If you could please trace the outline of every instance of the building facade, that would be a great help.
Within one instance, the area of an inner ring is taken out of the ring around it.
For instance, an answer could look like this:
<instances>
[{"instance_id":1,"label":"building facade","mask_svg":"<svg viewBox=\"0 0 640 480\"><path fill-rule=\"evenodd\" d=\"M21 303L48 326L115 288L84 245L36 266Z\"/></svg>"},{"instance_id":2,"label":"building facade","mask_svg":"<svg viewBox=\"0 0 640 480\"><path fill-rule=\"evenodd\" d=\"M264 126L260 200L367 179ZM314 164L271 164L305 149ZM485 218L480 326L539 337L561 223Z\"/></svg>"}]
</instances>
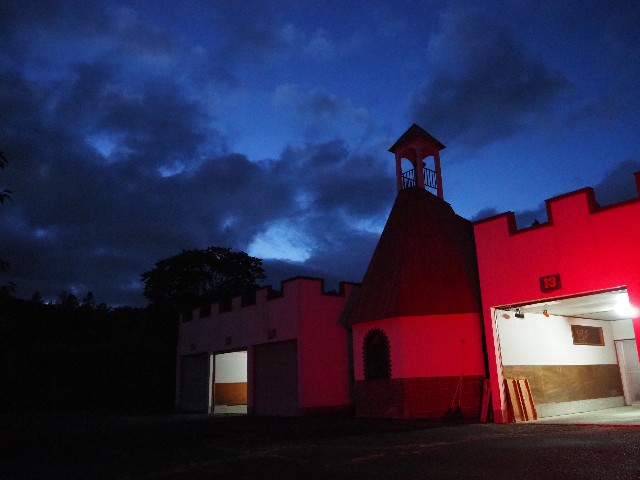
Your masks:
<instances>
[{"instance_id":1,"label":"building facade","mask_svg":"<svg viewBox=\"0 0 640 480\"><path fill-rule=\"evenodd\" d=\"M337 295L324 292L321 280L305 278L286 280L278 294L267 288L257 292L255 303L246 306L236 297L229 311L220 311L220 305L192 313L193 320L180 323L176 404L181 410L213 412L235 411L271 415L296 415L352 411L361 416L408 418L441 418L449 415L498 423L640 403L640 366L637 343L640 322L640 173L635 175L639 198L606 207L598 206L593 190L588 188L547 200L548 222L518 230L511 212L473 223L459 216L444 199L439 152L446 147L417 125L410 127L389 150L395 155L398 195L360 286L343 283Z\"/></svg>"},{"instance_id":2,"label":"building facade","mask_svg":"<svg viewBox=\"0 0 640 480\"><path fill-rule=\"evenodd\" d=\"M266 287L257 291L255 300L248 304L239 297L233 299L231 308L224 309L222 305L217 303L207 308L195 310L181 321L178 340L176 406L183 411L218 413L242 413L290 416L321 413L339 413L351 409L349 374L348 333L338 321L353 290L354 284L342 283L338 293L324 293L323 280L299 277L283 281L280 292Z\"/></svg>"},{"instance_id":3,"label":"building facade","mask_svg":"<svg viewBox=\"0 0 640 480\"><path fill-rule=\"evenodd\" d=\"M475 223L474 230L477 249L485 333L487 338L489 374L491 378L494 416L498 423L512 419L504 379L524 377L528 379L539 417L593 410L640 402L640 368L637 345L640 332L640 317L637 308L640 304L640 198L605 207L598 206L592 189L587 188L547 200L548 222L518 230L513 213L503 214ZM636 173L635 179L640 193L640 173Z\"/></svg>"}]
</instances>

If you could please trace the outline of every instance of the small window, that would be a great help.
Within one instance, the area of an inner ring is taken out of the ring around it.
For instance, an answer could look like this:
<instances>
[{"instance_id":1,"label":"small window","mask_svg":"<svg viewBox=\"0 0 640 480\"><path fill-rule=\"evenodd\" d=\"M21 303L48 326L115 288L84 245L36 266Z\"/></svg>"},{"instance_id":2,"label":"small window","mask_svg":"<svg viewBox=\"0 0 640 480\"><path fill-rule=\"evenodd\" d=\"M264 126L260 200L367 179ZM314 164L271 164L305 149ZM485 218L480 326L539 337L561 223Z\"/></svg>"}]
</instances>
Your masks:
<instances>
[{"instance_id":1,"label":"small window","mask_svg":"<svg viewBox=\"0 0 640 480\"><path fill-rule=\"evenodd\" d=\"M364 363L364 372L366 380L379 379L391 379L391 367L389 342L385 333L379 329L373 329L366 334L363 347Z\"/></svg>"},{"instance_id":2,"label":"small window","mask_svg":"<svg viewBox=\"0 0 640 480\"><path fill-rule=\"evenodd\" d=\"M604 346L603 327L597 327L578 325L571 325L572 336L574 345L583 345Z\"/></svg>"}]
</instances>

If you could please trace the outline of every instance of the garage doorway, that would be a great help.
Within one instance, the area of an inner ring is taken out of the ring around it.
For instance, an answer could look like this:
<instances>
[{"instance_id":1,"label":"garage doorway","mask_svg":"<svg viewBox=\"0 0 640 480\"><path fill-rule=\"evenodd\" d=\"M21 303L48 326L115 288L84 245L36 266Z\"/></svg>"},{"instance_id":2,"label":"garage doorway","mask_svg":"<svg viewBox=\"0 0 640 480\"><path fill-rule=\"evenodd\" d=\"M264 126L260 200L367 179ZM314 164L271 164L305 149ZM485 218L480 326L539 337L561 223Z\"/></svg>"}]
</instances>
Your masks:
<instances>
[{"instance_id":1,"label":"garage doorway","mask_svg":"<svg viewBox=\"0 0 640 480\"><path fill-rule=\"evenodd\" d=\"M537 413L539 418L605 409L624 406L627 398L637 398L635 391L640 383L637 350L632 349L636 344L631 317L638 314L630 309L626 288L617 288L597 293L502 306L495 309L494 321L494 332L499 342L503 378L526 378L529 382ZM634 358L636 363L619 364L620 355L630 359Z\"/></svg>"},{"instance_id":2,"label":"garage doorway","mask_svg":"<svg viewBox=\"0 0 640 480\"><path fill-rule=\"evenodd\" d=\"M210 413L211 400L209 387L211 376L211 357L208 352L190 355L182 356L180 360L180 398L179 407L181 411L189 412Z\"/></svg>"},{"instance_id":3,"label":"garage doorway","mask_svg":"<svg viewBox=\"0 0 640 480\"><path fill-rule=\"evenodd\" d=\"M214 357L214 378L212 384L212 395L214 406L213 414L247 414L247 350L240 351L217 354Z\"/></svg>"}]
</instances>

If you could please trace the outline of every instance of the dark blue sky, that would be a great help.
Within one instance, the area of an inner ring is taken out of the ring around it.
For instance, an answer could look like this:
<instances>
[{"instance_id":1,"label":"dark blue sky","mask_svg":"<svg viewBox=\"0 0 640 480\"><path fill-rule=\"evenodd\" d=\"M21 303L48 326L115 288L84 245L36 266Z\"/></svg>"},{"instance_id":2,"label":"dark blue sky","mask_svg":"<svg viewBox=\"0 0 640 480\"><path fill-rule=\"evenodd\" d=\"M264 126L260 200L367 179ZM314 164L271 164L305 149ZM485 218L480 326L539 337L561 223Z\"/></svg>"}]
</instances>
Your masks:
<instances>
[{"instance_id":1,"label":"dark blue sky","mask_svg":"<svg viewBox=\"0 0 640 480\"><path fill-rule=\"evenodd\" d=\"M395 197L394 158L386 149L415 121L447 146L442 153L444 195L458 213L470 220L512 209L523 226L544 218L544 199L590 185L604 204L634 196L633 171L640 171L640 4L635 1L516 2L374 1L359 2L251 1L3 1L0 5L0 148L11 162L0 174L0 188L12 189L15 198L0 208L0 257L10 261L12 269L0 282L15 281L19 295L27 297L37 290L50 299L64 289L82 296L90 289L99 300L112 304L144 304L139 276L157 261L187 248L227 245L264 259L270 284L300 273L359 282Z\"/></svg>"}]
</instances>

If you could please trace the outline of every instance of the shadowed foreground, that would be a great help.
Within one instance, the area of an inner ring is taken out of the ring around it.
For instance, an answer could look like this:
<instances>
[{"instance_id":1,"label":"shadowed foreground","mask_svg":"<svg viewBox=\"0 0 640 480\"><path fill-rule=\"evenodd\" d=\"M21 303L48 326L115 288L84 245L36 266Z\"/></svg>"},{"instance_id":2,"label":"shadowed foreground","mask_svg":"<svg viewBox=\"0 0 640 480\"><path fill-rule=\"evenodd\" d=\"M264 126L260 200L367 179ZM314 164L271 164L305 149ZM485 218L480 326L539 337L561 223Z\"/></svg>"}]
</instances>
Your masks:
<instances>
[{"instance_id":1,"label":"shadowed foreground","mask_svg":"<svg viewBox=\"0 0 640 480\"><path fill-rule=\"evenodd\" d=\"M176 415L136 417L101 417L89 414L69 416L0 416L0 479L77 479L138 479L349 478L436 478L441 479L478 478L594 478L638 479L640 473L640 428L555 425L460 425L428 422L337 418L260 418L239 416L211 417L196 415Z\"/></svg>"}]
</instances>

